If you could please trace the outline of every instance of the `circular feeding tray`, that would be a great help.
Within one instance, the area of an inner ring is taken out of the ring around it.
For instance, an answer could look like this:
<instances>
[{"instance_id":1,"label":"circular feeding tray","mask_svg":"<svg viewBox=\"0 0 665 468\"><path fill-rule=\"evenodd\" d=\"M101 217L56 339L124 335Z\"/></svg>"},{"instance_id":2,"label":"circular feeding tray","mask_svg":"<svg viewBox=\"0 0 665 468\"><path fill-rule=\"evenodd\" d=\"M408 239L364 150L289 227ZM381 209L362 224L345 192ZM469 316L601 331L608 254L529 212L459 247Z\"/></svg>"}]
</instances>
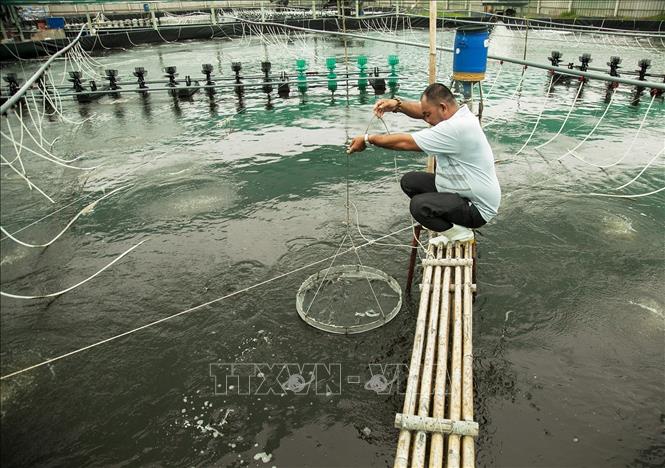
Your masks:
<instances>
[{"instance_id":1,"label":"circular feeding tray","mask_svg":"<svg viewBox=\"0 0 665 468\"><path fill-rule=\"evenodd\" d=\"M362 333L379 327L387 323L395 317L401 308L402 302L402 294L401 287L394 278L377 269L361 265L339 265L324 269L306 279L299 289L296 298L296 306L298 313L303 320L315 328L331 333L346 334Z\"/></svg>"}]
</instances>

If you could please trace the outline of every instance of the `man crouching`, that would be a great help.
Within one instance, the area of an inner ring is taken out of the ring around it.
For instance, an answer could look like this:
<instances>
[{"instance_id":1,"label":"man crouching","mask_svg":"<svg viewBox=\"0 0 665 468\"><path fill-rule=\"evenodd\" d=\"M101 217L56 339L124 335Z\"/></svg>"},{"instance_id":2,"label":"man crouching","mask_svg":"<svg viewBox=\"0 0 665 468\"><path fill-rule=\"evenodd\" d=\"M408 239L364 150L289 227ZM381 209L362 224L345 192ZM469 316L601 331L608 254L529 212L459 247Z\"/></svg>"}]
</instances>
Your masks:
<instances>
[{"instance_id":1,"label":"man crouching","mask_svg":"<svg viewBox=\"0 0 665 468\"><path fill-rule=\"evenodd\" d=\"M367 134L355 137L347 149L349 153L363 151L369 145L404 151L421 151L436 157L436 174L419 171L406 173L401 180L401 188L411 198L410 211L413 217L426 228L441 233L448 241L463 241L473 239L473 228L479 228L496 216L500 203L501 191L494 167L494 157L490 146L477 118L465 105L459 106L449 88L439 83L435 83L428 86L422 94L420 101L402 101L398 99L381 99L374 105L374 113L380 118L387 111L404 113L410 117L423 120L432 126L411 134Z\"/></svg>"}]
</instances>

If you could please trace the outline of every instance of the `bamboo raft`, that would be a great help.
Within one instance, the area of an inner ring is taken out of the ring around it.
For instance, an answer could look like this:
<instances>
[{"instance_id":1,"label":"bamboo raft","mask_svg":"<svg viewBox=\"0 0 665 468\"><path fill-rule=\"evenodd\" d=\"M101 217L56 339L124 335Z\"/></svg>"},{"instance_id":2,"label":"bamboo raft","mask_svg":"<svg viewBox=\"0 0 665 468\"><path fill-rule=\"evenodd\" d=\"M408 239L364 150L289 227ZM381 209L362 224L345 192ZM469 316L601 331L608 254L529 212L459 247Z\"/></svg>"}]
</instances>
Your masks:
<instances>
[{"instance_id":1,"label":"bamboo raft","mask_svg":"<svg viewBox=\"0 0 665 468\"><path fill-rule=\"evenodd\" d=\"M395 425L400 431L394 467L398 468L415 467L475 467L475 438L478 433L478 424L474 422L473 400L472 303L476 288L474 283L475 241L440 246L429 245L427 257L423 262L423 273L415 336L404 403L402 413L396 414Z\"/></svg>"}]
</instances>

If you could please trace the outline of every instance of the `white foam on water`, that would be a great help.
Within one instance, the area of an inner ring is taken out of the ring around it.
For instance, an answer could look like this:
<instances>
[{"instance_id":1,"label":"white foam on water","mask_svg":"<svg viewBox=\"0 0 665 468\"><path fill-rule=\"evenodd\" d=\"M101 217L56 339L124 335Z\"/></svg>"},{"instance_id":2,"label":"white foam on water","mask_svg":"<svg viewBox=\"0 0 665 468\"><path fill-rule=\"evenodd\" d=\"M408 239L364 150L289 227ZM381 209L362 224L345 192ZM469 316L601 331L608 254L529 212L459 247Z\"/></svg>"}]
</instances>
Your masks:
<instances>
[{"instance_id":1,"label":"white foam on water","mask_svg":"<svg viewBox=\"0 0 665 468\"><path fill-rule=\"evenodd\" d=\"M268 454L264 452L261 452L254 455L254 460L260 460L264 463L265 463L269 462L272 458L272 454Z\"/></svg>"},{"instance_id":2,"label":"white foam on water","mask_svg":"<svg viewBox=\"0 0 665 468\"><path fill-rule=\"evenodd\" d=\"M27 257L28 253L27 249L17 249L17 253L12 255L5 255L0 262L0 266L11 265L20 260Z\"/></svg>"},{"instance_id":3,"label":"white foam on water","mask_svg":"<svg viewBox=\"0 0 665 468\"><path fill-rule=\"evenodd\" d=\"M626 238L632 238L638 232L633 228L631 219L624 216L617 215L603 217L603 222L601 230L605 234L613 237Z\"/></svg>"},{"instance_id":4,"label":"white foam on water","mask_svg":"<svg viewBox=\"0 0 665 468\"><path fill-rule=\"evenodd\" d=\"M653 313L655 315L662 318L665 317L662 311L659 311L657 308L653 307L637 302L631 300L629 303L636 306Z\"/></svg>"}]
</instances>

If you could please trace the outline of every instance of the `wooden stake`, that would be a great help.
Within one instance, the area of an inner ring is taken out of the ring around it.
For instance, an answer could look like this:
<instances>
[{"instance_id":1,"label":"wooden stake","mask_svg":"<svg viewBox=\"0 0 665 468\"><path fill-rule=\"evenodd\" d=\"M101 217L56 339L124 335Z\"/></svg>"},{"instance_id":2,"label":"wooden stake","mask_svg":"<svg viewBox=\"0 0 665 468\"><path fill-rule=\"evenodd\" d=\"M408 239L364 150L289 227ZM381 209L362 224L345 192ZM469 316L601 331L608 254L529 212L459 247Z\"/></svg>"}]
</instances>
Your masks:
<instances>
[{"instance_id":1,"label":"wooden stake","mask_svg":"<svg viewBox=\"0 0 665 468\"><path fill-rule=\"evenodd\" d=\"M407 277L406 292L410 294L413 281L414 272L415 268L415 264L418 248L418 243L422 229L422 227L419 223L414 229L413 238L411 244L411 252L410 256L408 269L407 273Z\"/></svg>"},{"instance_id":2,"label":"wooden stake","mask_svg":"<svg viewBox=\"0 0 665 468\"><path fill-rule=\"evenodd\" d=\"M448 348L450 313L450 293L451 267L445 267L443 275L443 294L441 299L438 330L438 338L437 361L434 395L432 414L433 418L440 419L444 417L445 401L445 394L447 374ZM431 443L429 463L430 468L440 468L443 464L443 455L444 439L443 434L436 433L431 436ZM450 258L452 254L452 245L449 243L446 248L446 259Z\"/></svg>"},{"instance_id":3,"label":"wooden stake","mask_svg":"<svg viewBox=\"0 0 665 468\"><path fill-rule=\"evenodd\" d=\"M473 421L473 360L472 337L472 294L470 286L472 281L472 267L469 265L464 268L463 326L463 349L462 372L462 418L466 421ZM474 441L473 437L467 436L462 437L462 466L465 468L473 468L475 465L475 456ZM465 258L472 259L472 242L466 242L464 246Z\"/></svg>"},{"instance_id":4,"label":"wooden stake","mask_svg":"<svg viewBox=\"0 0 665 468\"><path fill-rule=\"evenodd\" d=\"M427 323L427 314L429 302L433 267L429 266L424 268L423 279L423 288L421 293L413 347L402 414L412 415L415 414L416 404L416 395L420 378L420 367L425 336L425 330ZM401 430L399 437L397 450L394 465L395 468L405 468L408 466L411 441L411 433L407 430ZM434 256L434 246L430 245L428 249L428 256Z\"/></svg>"},{"instance_id":5,"label":"wooden stake","mask_svg":"<svg viewBox=\"0 0 665 468\"><path fill-rule=\"evenodd\" d=\"M451 363L451 377L450 406L448 419L455 420L459 420L461 415L461 386L462 374L461 370L462 346L462 267L455 267L455 283L452 332L453 340ZM458 468L460 465L460 437L456 435L450 435L448 441L447 468ZM455 255L458 259L461 257L462 250L459 242L455 244Z\"/></svg>"}]
</instances>

